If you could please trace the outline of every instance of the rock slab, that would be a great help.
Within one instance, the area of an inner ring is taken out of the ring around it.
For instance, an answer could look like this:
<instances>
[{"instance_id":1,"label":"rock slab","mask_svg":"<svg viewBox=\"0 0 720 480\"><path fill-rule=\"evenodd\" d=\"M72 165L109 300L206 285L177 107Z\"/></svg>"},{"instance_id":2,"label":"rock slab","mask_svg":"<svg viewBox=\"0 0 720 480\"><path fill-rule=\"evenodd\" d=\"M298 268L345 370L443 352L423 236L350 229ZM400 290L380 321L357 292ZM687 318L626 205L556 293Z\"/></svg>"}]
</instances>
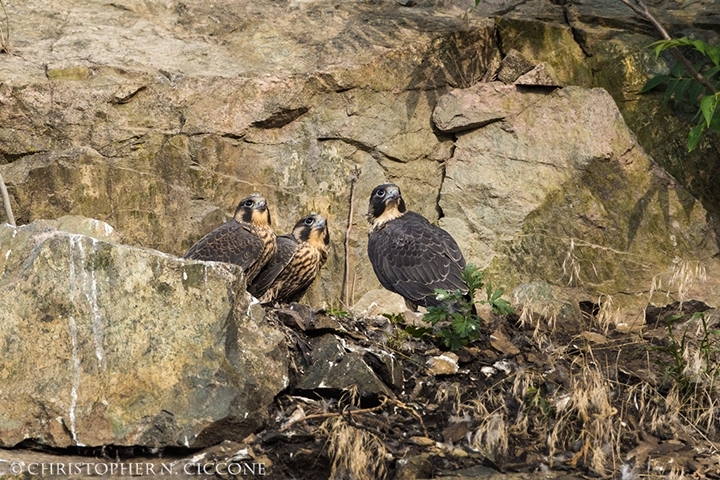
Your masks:
<instances>
[{"instance_id":1,"label":"rock slab","mask_svg":"<svg viewBox=\"0 0 720 480\"><path fill-rule=\"evenodd\" d=\"M72 231L92 230L97 237L57 230L40 221L18 228L0 225L0 341L4 350L0 373L0 445L8 448L28 439L53 447L119 445L203 447L224 438L241 438L260 426L276 393L287 385L287 359L281 334L266 322L262 308L245 292L242 272L234 266L220 263L186 261L151 250L110 243L103 234L113 232L81 219L58 222Z\"/></svg>"}]
</instances>

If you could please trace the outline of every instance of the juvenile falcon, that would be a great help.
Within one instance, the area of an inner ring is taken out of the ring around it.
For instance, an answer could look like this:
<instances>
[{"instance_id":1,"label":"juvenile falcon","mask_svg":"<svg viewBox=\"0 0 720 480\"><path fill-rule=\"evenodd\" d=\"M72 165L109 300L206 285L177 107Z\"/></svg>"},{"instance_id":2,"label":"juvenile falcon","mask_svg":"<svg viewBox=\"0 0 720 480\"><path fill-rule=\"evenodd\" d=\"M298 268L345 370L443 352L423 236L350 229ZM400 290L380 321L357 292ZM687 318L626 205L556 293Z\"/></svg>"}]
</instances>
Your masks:
<instances>
[{"instance_id":1,"label":"juvenile falcon","mask_svg":"<svg viewBox=\"0 0 720 480\"><path fill-rule=\"evenodd\" d=\"M416 310L418 305L427 307L440 305L435 296L435 289L458 290L467 293L467 287L462 278L461 273L466 264L465 260L455 240L444 230L432 224L422 216L407 209L398 186L393 184L384 184L376 187L372 192L369 203L368 220L372 225L369 235L368 254L375 273L380 282L385 288L403 296L409 309Z\"/></svg>"},{"instance_id":2,"label":"juvenile falcon","mask_svg":"<svg viewBox=\"0 0 720 480\"><path fill-rule=\"evenodd\" d=\"M272 228L270 214L265 198L258 193L253 193L238 204L233 218L203 237L189 249L183 258L212 261L218 261L236 264L242 267L246 277L246 283L250 283L260 270L272 257L276 250L276 236Z\"/></svg>"},{"instance_id":3,"label":"juvenile falcon","mask_svg":"<svg viewBox=\"0 0 720 480\"><path fill-rule=\"evenodd\" d=\"M282 235L277 238L277 249L276 253L255 278L247 290L263 303L274 302L288 303L298 301L309 288L327 259L329 242L329 236L326 219L320 215L313 213L300 219L294 227L291 234Z\"/></svg>"}]
</instances>

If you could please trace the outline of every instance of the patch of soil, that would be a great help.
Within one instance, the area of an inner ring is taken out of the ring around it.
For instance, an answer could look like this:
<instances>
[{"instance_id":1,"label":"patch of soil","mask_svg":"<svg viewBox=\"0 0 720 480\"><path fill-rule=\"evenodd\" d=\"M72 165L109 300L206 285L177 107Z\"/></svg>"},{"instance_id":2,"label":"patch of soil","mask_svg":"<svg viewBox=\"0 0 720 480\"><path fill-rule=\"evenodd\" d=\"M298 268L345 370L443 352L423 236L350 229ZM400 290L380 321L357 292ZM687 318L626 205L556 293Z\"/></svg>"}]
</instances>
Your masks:
<instances>
[{"instance_id":1,"label":"patch of soil","mask_svg":"<svg viewBox=\"0 0 720 480\"><path fill-rule=\"evenodd\" d=\"M106 448L65 451L38 451L37 444L0 452L0 473L12 477L9 467L19 461L24 467L15 478L33 478L27 467L34 462L144 464L178 478L250 478L254 476L276 479L399 479L439 478L454 479L486 478L499 479L562 478L720 478L720 411L717 407L720 339L719 314L698 301L647 310L646 327L639 333L623 333L597 323L598 306L585 301L582 307L587 330L571 337L558 324L551 330L543 318L522 325L517 316L487 318L480 339L451 354L431 339L417 339L406 333L403 317L356 318L299 308L290 316L286 310L269 310L270 318L287 331L288 342L293 346L294 377L290 387L275 399L267 426L239 443L227 442L202 451ZM364 392L362 388L298 390L293 387L312 360L312 340L325 334L337 337L346 350L358 353L393 393ZM402 365L402 378L389 371L380 354L390 355ZM201 465L235 464L234 470L202 470ZM115 479L150 475L125 469L126 477L117 472ZM101 477L92 471L90 475L54 475L65 478ZM430 359L441 359L452 366L436 367Z\"/></svg>"}]
</instances>

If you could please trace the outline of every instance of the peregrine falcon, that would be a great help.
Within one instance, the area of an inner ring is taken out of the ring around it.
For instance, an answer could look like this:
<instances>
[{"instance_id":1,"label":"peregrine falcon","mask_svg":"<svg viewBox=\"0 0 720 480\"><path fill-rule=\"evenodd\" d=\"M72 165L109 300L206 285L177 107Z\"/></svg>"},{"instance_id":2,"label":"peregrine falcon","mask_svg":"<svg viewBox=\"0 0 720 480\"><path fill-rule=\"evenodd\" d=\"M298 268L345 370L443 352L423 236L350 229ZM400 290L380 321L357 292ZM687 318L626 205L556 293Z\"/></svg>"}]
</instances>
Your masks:
<instances>
[{"instance_id":1,"label":"peregrine falcon","mask_svg":"<svg viewBox=\"0 0 720 480\"><path fill-rule=\"evenodd\" d=\"M291 234L282 235L277 238L277 251L273 257L258 274L253 283L249 286L248 291L259 299L262 303L277 302L288 303L298 301L309 288L327 259L328 254L329 238L326 219L320 215L313 213L300 219L294 227Z\"/></svg>"},{"instance_id":2,"label":"peregrine falcon","mask_svg":"<svg viewBox=\"0 0 720 480\"><path fill-rule=\"evenodd\" d=\"M203 237L189 249L183 258L211 261L218 261L236 264L242 267L246 277L247 285L251 282L263 266L272 258L276 250L276 236L272 228L270 215L265 198L257 193L253 193L238 204L233 218Z\"/></svg>"},{"instance_id":3,"label":"peregrine falcon","mask_svg":"<svg viewBox=\"0 0 720 480\"><path fill-rule=\"evenodd\" d=\"M380 282L385 288L403 296L409 309L416 310L418 306L437 306L441 303L435 297L435 289L456 290L467 293L467 287L462 278L462 271L467 264L455 240L444 230L432 224L421 215L407 210L399 188L393 184L384 184L376 187L372 192L369 203L368 220L372 225L369 235L368 254L375 273Z\"/></svg>"}]
</instances>

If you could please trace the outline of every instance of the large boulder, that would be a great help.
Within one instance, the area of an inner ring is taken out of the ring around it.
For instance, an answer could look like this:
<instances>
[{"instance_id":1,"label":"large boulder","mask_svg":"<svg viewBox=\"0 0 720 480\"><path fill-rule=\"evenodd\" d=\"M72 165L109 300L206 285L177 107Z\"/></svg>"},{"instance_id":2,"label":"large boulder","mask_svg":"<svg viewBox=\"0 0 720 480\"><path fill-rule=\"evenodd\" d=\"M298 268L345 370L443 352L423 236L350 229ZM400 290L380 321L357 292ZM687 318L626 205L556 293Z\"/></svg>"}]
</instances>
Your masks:
<instances>
[{"instance_id":1,"label":"large boulder","mask_svg":"<svg viewBox=\"0 0 720 480\"><path fill-rule=\"evenodd\" d=\"M98 220L65 217L56 223L67 231L52 229L52 223L39 221L17 228L0 224L0 344L4 345L0 373L0 446L13 446L29 438L51 447L117 445L201 447L225 439L240 439L262 425L274 396L288 385L288 363L283 334L266 323L263 309L247 294L241 270L230 264L186 261L151 250L113 243L114 230Z\"/></svg>"},{"instance_id":2,"label":"large boulder","mask_svg":"<svg viewBox=\"0 0 720 480\"><path fill-rule=\"evenodd\" d=\"M367 195L378 182L393 181L401 185L409 206L435 222L442 218L446 175L452 171L456 132L463 151L463 129L501 121L530 97L503 86L504 95L468 114L476 124L460 126L462 119L447 117L450 127L431 123L438 99L453 88L474 86L495 78L527 85L575 85L603 87L611 94L642 145L691 194L702 202L711 218L720 219L718 135L707 135L693 154L686 154L688 123L650 94L638 98L637 91L649 75L666 72L671 62L662 56L658 62L646 45L658 38L653 29L618 0L559 2L548 0L505 0L469 5L467 0L419 1L406 6L393 2L330 2L322 0L272 4L191 0L150 4L142 0L103 2L27 0L6 5L12 24L11 54L2 54L0 76L0 171L7 182L18 223L73 214L102 219L114 225L128 244L155 248L179 256L200 237L230 217L238 200L254 190L267 196L278 232L286 234L299 217L314 210L328 217L332 244L327 264L304 301L338 308L348 245L350 305L379 286L365 254ZM660 1L650 8L673 34L693 36L717 43L717 3ZM492 213L467 245L488 244L487 233L501 224L517 225L516 216L506 221ZM350 177L356 166L363 170L355 190L351 237L343 244L350 207ZM517 169L517 177L535 175L537 169ZM533 93L542 98L551 90L535 89ZM543 186L532 186L527 194L533 196Z\"/></svg>"},{"instance_id":3,"label":"large boulder","mask_svg":"<svg viewBox=\"0 0 720 480\"><path fill-rule=\"evenodd\" d=\"M583 288L592 300L613 297L615 307L623 307L617 322L643 322L642 308L650 301L662 304L694 298L715 306L720 296L720 266L718 245L702 204L668 175L644 152L624 122L612 98L605 90L576 87L548 90L540 97L536 91L524 92L520 87L482 88L473 102L492 105L509 98L527 95L529 101L514 100L514 104L527 104L527 108L511 111L500 121L459 133L453 157L449 159L440 202L445 216L439 222L457 238L468 259L490 269L494 281L512 288L521 283L540 281ZM471 101L461 104L440 100L439 105L455 105L461 110L451 116L467 119L469 128L478 109ZM453 99L468 93L450 92ZM507 88L517 89L511 94L502 91Z\"/></svg>"}]
</instances>

